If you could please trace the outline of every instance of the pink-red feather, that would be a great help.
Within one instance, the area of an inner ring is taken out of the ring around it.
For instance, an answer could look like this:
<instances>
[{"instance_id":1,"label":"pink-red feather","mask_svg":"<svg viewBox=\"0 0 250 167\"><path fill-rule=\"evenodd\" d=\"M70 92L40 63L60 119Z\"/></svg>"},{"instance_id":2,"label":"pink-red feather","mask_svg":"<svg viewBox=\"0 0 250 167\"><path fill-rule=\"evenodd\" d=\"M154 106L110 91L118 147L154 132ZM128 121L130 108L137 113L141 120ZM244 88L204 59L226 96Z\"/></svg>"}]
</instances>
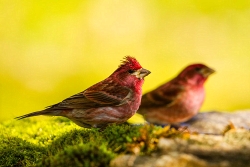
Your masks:
<instances>
[{"instance_id":1,"label":"pink-red feather","mask_svg":"<svg viewBox=\"0 0 250 167\"><path fill-rule=\"evenodd\" d=\"M142 68L138 61L134 57L126 56L122 63L116 71L112 73L109 77L102 81L77 94L74 95L56 104L52 105L48 107L44 110L35 112L18 117L16 119L22 119L28 117L42 115L62 116L66 117L70 119L80 126L87 127L87 128L94 127L98 127L103 128L110 124L115 123L119 124L124 122L132 116L133 116L138 109L141 101L141 88L144 81L143 79L137 77L131 73L131 69L133 72ZM147 76L150 72L143 68L143 77Z\"/></svg>"},{"instance_id":2,"label":"pink-red feather","mask_svg":"<svg viewBox=\"0 0 250 167\"><path fill-rule=\"evenodd\" d=\"M192 117L197 114L204 100L205 94L203 85L209 75L215 71L210 68L202 64L193 64L188 66L183 70L175 78L160 86L154 90L143 95L140 107L138 113L142 114L147 121L151 123L160 124L173 124L182 122L186 121Z\"/></svg>"},{"instance_id":3,"label":"pink-red feather","mask_svg":"<svg viewBox=\"0 0 250 167\"><path fill-rule=\"evenodd\" d=\"M125 68L135 70L141 69L142 68L138 61L133 57L130 56L126 56L122 62L119 67L121 68Z\"/></svg>"}]
</instances>

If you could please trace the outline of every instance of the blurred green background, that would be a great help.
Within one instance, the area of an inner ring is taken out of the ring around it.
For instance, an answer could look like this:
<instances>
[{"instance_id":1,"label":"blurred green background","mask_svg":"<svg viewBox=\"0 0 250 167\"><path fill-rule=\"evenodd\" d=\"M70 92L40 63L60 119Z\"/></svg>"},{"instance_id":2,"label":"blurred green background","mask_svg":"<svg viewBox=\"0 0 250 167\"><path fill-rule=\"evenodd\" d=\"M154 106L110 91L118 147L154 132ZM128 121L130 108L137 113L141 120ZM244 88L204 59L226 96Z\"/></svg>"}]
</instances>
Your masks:
<instances>
[{"instance_id":1,"label":"blurred green background","mask_svg":"<svg viewBox=\"0 0 250 167\"><path fill-rule=\"evenodd\" d=\"M83 1L79 0L66 1L44 0L39 1L25 0L0 0L0 81L0 121L13 118L23 114L42 109L46 106L56 103L68 97L85 89L109 76L117 67L124 56L129 55L136 57L144 68L148 69L152 72L146 79L143 89L144 93L153 89L176 75L186 66L192 63L200 62L216 69L217 73L211 76L205 84L207 95L201 111L213 110L230 111L250 108L250 73L250 0L231 1L221 0L179 0L154 1L148 0L128 0L124 1L110 0Z\"/></svg>"}]
</instances>

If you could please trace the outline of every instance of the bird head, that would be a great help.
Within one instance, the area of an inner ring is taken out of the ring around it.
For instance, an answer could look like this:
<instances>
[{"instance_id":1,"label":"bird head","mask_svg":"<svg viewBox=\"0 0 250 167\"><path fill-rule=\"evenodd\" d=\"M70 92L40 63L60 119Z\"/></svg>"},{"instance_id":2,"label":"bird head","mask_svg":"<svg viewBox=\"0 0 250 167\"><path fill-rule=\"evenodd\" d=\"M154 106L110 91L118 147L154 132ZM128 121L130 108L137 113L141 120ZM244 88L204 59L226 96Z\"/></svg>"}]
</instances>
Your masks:
<instances>
[{"instance_id":1,"label":"bird head","mask_svg":"<svg viewBox=\"0 0 250 167\"><path fill-rule=\"evenodd\" d=\"M203 64L194 64L187 66L177 77L182 79L191 84L203 84L209 76L215 72L213 69Z\"/></svg>"},{"instance_id":2,"label":"bird head","mask_svg":"<svg viewBox=\"0 0 250 167\"><path fill-rule=\"evenodd\" d=\"M122 83L129 84L127 85L133 84L136 82L142 82L143 84L144 77L145 77L151 73L149 70L142 68L142 67L139 63L135 58L130 56L126 56L122 61L122 62L118 68L112 75L118 76L117 77Z\"/></svg>"}]
</instances>

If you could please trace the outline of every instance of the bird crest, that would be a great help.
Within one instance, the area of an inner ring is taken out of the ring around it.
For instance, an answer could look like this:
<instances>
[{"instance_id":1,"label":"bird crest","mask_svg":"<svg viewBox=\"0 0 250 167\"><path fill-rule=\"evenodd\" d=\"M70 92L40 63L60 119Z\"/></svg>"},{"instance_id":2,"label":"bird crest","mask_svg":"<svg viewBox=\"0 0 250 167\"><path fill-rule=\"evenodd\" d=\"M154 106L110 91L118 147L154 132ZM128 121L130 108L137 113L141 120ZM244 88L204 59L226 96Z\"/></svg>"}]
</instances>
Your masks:
<instances>
[{"instance_id":1,"label":"bird crest","mask_svg":"<svg viewBox=\"0 0 250 167\"><path fill-rule=\"evenodd\" d=\"M125 56L123 60L122 61L122 62L119 67L126 67L130 69L137 70L142 68L138 61L133 57L129 56Z\"/></svg>"}]
</instances>

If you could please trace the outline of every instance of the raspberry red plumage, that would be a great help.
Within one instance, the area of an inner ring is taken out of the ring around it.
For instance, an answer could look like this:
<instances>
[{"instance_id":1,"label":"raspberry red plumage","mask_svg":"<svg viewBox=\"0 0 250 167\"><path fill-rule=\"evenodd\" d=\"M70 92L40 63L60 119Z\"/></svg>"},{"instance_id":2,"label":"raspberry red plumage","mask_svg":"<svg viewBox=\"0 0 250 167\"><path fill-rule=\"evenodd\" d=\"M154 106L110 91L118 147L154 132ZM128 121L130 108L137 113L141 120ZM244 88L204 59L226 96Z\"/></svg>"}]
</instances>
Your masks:
<instances>
[{"instance_id":1,"label":"raspberry red plumage","mask_svg":"<svg viewBox=\"0 0 250 167\"><path fill-rule=\"evenodd\" d=\"M138 61L133 57L129 56L126 56L124 60L122 60L122 62L120 66L118 67L123 68L125 68L130 69L137 70L141 68L142 68Z\"/></svg>"},{"instance_id":2,"label":"raspberry red plumage","mask_svg":"<svg viewBox=\"0 0 250 167\"><path fill-rule=\"evenodd\" d=\"M142 114L147 121L151 123L160 124L173 124L182 122L186 121L192 117L197 114L204 100L205 94L203 84L207 80L208 76L214 72L212 69L202 64L193 64L188 66L176 77L168 82L164 84L152 91L143 95L140 108L139 107L138 113Z\"/></svg>"},{"instance_id":3,"label":"raspberry red plumage","mask_svg":"<svg viewBox=\"0 0 250 167\"><path fill-rule=\"evenodd\" d=\"M144 77L151 73L147 70L142 68L138 61L134 57L126 56L124 60L120 66L106 79L90 87L84 91L74 95L66 99L61 102L51 106L44 110L35 112L25 115L16 118L21 119L28 117L41 115L63 116L70 119L80 126L87 127L87 128L94 127L98 127L103 128L110 124L115 123L119 124L124 122L128 119L133 116L138 109L141 101L141 88L144 81Z\"/></svg>"}]
</instances>

